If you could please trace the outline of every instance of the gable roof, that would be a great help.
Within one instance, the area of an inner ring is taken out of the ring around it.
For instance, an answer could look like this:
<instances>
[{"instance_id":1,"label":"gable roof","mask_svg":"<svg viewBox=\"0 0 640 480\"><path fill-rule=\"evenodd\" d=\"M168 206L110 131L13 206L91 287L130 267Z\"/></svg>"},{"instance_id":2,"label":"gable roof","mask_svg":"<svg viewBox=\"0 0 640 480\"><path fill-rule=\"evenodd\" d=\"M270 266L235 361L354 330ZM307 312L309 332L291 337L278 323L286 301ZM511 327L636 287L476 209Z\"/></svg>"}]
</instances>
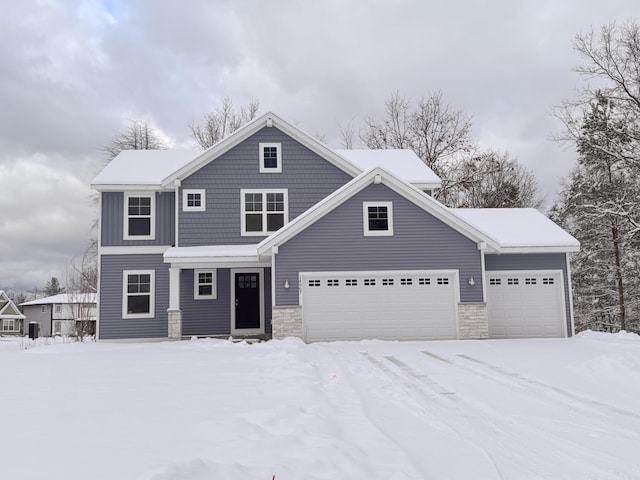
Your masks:
<instances>
[{"instance_id":1,"label":"gable roof","mask_svg":"<svg viewBox=\"0 0 640 480\"><path fill-rule=\"evenodd\" d=\"M497 240L500 244L500 252L505 253L529 253L544 252L549 253L574 252L579 250L579 242L571 235L539 211L532 208L481 208L469 209L462 208L458 209L451 209L455 214Z\"/></svg>"},{"instance_id":2,"label":"gable roof","mask_svg":"<svg viewBox=\"0 0 640 480\"><path fill-rule=\"evenodd\" d=\"M361 171L365 172L377 167L382 167L400 178L406 182L410 183L421 189L435 190L441 187L441 178L419 158L412 149L380 149L376 150L366 149L351 149L349 150L334 150L340 155L358 167Z\"/></svg>"},{"instance_id":3,"label":"gable roof","mask_svg":"<svg viewBox=\"0 0 640 480\"><path fill-rule=\"evenodd\" d=\"M21 303L20 306L42 305L57 304L87 304L96 303L96 293L89 293L81 294L83 293L71 294L64 293Z\"/></svg>"},{"instance_id":4,"label":"gable roof","mask_svg":"<svg viewBox=\"0 0 640 480\"><path fill-rule=\"evenodd\" d=\"M245 125L204 152L165 178L161 183L164 188L172 186L176 180L184 179L221 155L264 128L276 128L300 143L350 175L355 176L361 173L359 169L318 140L307 134L297 127L291 124L272 112L267 113Z\"/></svg>"},{"instance_id":5,"label":"gable roof","mask_svg":"<svg viewBox=\"0 0 640 480\"><path fill-rule=\"evenodd\" d=\"M388 187L468 238L478 243L485 243L491 250L498 251L500 246L497 241L462 218L455 215L451 210L416 187L405 182L381 167L377 167L357 177L318 203L273 234L263 240L258 246L258 255L269 254L272 247L277 247L292 238L356 194L373 183L381 183Z\"/></svg>"},{"instance_id":6,"label":"gable roof","mask_svg":"<svg viewBox=\"0 0 640 480\"><path fill-rule=\"evenodd\" d=\"M26 318L18 309L13 302L3 290L0 290L0 319L24 319Z\"/></svg>"}]
</instances>

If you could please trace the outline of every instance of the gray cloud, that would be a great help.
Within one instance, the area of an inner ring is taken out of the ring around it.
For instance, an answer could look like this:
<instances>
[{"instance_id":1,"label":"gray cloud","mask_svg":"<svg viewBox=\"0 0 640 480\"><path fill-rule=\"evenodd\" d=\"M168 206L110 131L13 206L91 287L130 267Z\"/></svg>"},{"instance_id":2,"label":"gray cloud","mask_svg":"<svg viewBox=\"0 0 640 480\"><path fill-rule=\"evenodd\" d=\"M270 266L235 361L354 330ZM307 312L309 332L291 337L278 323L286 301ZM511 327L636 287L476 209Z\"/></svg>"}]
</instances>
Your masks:
<instances>
[{"instance_id":1,"label":"gray cloud","mask_svg":"<svg viewBox=\"0 0 640 480\"><path fill-rule=\"evenodd\" d=\"M89 181L104 162L99 148L133 119L148 119L176 144L190 143L187 124L198 121L228 95L239 105L259 98L263 110L272 109L310 132L323 134L331 146L339 146L338 123L382 114L385 99L396 90L414 99L441 89L447 101L473 115L474 135L483 145L509 151L536 172L547 195L555 196L559 178L570 170L575 154L547 140L560 126L550 114L551 106L572 95L580 80L570 69L579 62L570 45L575 34L614 20L621 21L637 13L637 2L628 0L611 3L589 0L514 2L508 0L437 2L414 0L353 0L320 2L171 0L23 0L0 5L0 170L3 186L0 196L0 288L33 288L57 273L68 259L82 251L94 213L87 203Z\"/></svg>"}]
</instances>

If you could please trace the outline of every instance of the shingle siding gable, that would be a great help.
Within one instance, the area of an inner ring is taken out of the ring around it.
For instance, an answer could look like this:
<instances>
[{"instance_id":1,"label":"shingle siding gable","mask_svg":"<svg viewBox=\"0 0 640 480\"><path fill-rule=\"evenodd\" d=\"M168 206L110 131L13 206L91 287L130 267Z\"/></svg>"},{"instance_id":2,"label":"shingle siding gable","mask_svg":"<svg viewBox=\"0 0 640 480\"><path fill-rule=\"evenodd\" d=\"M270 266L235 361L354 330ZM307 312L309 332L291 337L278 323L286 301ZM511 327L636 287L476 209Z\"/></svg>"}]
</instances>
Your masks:
<instances>
[{"instance_id":1,"label":"shingle siding gable","mask_svg":"<svg viewBox=\"0 0 640 480\"><path fill-rule=\"evenodd\" d=\"M287 189L290 221L349 181L352 177L290 137L274 127L266 127L203 167L197 172L182 181L182 189L206 189L206 212L182 212L182 198L180 198L179 227L180 231L179 246L256 243L265 237L241 237L241 206L240 189ZM282 147L282 173L259 173L259 144L263 143L280 143Z\"/></svg>"}]
</instances>

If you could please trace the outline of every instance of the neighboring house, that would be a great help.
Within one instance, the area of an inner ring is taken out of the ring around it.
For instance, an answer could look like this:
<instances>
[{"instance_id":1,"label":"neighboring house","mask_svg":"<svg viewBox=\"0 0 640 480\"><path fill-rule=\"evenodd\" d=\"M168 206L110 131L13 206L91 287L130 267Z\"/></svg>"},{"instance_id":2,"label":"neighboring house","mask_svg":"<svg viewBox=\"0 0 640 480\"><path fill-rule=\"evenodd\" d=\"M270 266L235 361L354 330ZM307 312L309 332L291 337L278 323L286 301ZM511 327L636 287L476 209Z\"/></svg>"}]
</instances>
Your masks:
<instances>
[{"instance_id":1,"label":"neighboring house","mask_svg":"<svg viewBox=\"0 0 640 480\"><path fill-rule=\"evenodd\" d=\"M64 335L95 334L96 312L96 294L69 294L65 293L38 299L20 304L26 317L23 334L28 334L28 323L35 322L39 324L39 336Z\"/></svg>"},{"instance_id":2,"label":"neighboring house","mask_svg":"<svg viewBox=\"0 0 640 480\"><path fill-rule=\"evenodd\" d=\"M13 302L3 290L0 290L0 335L10 335L21 334L22 330L22 324L25 318L25 317L19 310Z\"/></svg>"},{"instance_id":3,"label":"neighboring house","mask_svg":"<svg viewBox=\"0 0 640 480\"><path fill-rule=\"evenodd\" d=\"M429 196L441 181L411 150L332 150L273 113L266 113L204 152L182 151L124 151L91 182L100 199L98 338L104 340L133 339L178 339L191 336L255 336L279 338L296 335L306 341L376 338L385 339L451 339L541 337L563 337L573 335L571 292L568 252L578 251L579 242L536 210L528 209L451 210Z\"/></svg>"}]
</instances>

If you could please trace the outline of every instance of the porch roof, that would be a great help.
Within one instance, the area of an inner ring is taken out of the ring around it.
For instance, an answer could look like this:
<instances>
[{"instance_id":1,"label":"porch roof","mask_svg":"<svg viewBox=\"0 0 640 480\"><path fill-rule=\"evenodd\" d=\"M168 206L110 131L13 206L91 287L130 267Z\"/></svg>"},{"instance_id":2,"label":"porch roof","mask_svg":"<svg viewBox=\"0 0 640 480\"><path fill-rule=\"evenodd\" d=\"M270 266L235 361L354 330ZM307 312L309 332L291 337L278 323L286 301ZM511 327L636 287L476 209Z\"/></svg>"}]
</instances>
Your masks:
<instances>
[{"instance_id":1,"label":"porch roof","mask_svg":"<svg viewBox=\"0 0 640 480\"><path fill-rule=\"evenodd\" d=\"M163 256L165 263L170 263L174 266L185 268L220 266L224 266L263 265L270 266L270 257L266 256L260 257L258 254L258 244L246 244L244 245L215 245L180 247L172 247L166 250Z\"/></svg>"}]
</instances>

